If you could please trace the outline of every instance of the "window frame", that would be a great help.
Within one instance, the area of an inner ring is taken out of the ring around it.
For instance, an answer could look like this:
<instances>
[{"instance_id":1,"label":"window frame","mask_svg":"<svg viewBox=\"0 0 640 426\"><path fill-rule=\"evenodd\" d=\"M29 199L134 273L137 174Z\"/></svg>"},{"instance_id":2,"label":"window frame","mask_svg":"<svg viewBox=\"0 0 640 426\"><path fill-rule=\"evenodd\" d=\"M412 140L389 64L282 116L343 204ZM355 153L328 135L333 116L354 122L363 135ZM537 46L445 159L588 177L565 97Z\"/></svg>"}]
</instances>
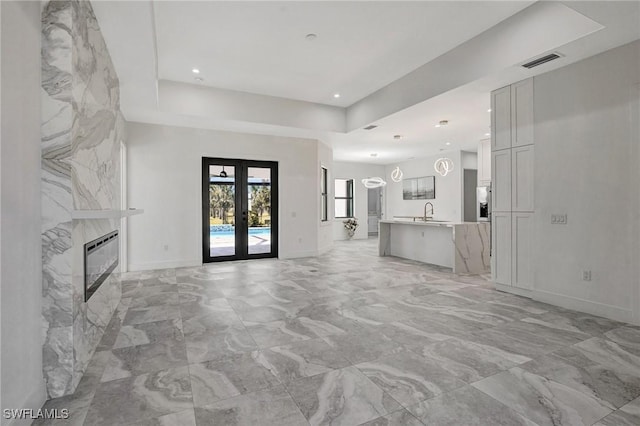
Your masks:
<instances>
[{"instance_id":1,"label":"window frame","mask_svg":"<svg viewBox=\"0 0 640 426\"><path fill-rule=\"evenodd\" d=\"M321 196L321 222L328 222L328 170L325 166L321 166L321 190L320 188Z\"/></svg>"},{"instance_id":2,"label":"window frame","mask_svg":"<svg viewBox=\"0 0 640 426\"><path fill-rule=\"evenodd\" d=\"M335 195L333 200L346 200L346 216L341 216L335 215L335 219L343 219L354 218L354 179L335 178L334 183L334 188L338 180L339 181L346 181L346 196L339 196ZM337 194L337 190L335 193ZM335 212L335 206L334 209Z\"/></svg>"}]
</instances>

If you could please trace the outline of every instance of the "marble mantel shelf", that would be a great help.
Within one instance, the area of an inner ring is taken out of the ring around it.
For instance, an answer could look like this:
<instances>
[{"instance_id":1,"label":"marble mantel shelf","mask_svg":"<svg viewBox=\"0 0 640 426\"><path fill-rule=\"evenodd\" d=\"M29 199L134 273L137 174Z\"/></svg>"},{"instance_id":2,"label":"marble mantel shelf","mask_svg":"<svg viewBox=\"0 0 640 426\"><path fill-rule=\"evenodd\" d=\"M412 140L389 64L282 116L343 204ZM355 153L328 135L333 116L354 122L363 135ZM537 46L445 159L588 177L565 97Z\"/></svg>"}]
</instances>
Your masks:
<instances>
[{"instance_id":1,"label":"marble mantel shelf","mask_svg":"<svg viewBox=\"0 0 640 426\"><path fill-rule=\"evenodd\" d=\"M126 210L72 210L72 219L77 220L100 219L114 219L132 216L144 213L144 209L130 209Z\"/></svg>"}]
</instances>

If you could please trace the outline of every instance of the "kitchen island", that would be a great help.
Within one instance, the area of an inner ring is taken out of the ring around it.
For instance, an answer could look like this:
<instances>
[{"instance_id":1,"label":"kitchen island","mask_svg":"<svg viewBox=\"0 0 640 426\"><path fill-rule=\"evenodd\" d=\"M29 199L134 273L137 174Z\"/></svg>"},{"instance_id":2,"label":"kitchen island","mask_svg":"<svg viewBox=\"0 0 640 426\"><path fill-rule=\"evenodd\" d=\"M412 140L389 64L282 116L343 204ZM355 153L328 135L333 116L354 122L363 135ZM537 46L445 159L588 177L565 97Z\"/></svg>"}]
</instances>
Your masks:
<instances>
[{"instance_id":1,"label":"kitchen island","mask_svg":"<svg viewBox=\"0 0 640 426\"><path fill-rule=\"evenodd\" d=\"M488 222L450 222L398 220L384 220L379 222L379 256L395 256L450 268L456 273L485 273L490 271L490 235Z\"/></svg>"}]
</instances>

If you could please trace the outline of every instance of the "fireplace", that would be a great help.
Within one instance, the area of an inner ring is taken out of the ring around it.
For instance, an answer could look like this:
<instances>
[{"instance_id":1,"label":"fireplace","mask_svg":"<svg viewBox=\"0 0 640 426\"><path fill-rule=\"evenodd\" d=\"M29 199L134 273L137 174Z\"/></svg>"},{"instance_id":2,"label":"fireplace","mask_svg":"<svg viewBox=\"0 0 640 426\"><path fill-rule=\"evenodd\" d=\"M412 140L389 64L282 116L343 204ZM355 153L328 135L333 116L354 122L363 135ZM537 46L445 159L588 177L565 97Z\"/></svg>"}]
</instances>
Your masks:
<instances>
[{"instance_id":1,"label":"fireplace","mask_svg":"<svg viewBox=\"0 0 640 426\"><path fill-rule=\"evenodd\" d=\"M85 244L84 249L85 301L86 303L89 299L117 266L119 258L119 244L118 231L116 230Z\"/></svg>"}]
</instances>

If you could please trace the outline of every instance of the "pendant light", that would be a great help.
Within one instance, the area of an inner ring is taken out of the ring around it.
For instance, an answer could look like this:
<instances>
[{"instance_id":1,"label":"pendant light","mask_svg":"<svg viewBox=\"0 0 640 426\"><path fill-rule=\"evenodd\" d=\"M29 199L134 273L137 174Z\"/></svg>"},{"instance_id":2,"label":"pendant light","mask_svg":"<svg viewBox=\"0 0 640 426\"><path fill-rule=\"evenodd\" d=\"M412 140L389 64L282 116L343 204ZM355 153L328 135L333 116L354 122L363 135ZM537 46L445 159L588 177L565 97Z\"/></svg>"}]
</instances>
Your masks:
<instances>
[{"instance_id":1,"label":"pendant light","mask_svg":"<svg viewBox=\"0 0 640 426\"><path fill-rule=\"evenodd\" d=\"M453 171L454 165L452 160L448 158L439 158L434 164L434 168L437 173L444 177L445 176L450 172Z\"/></svg>"},{"instance_id":2,"label":"pendant light","mask_svg":"<svg viewBox=\"0 0 640 426\"><path fill-rule=\"evenodd\" d=\"M403 177L403 173L400 169L398 165L391 173L391 179L396 183L401 181Z\"/></svg>"},{"instance_id":3,"label":"pendant light","mask_svg":"<svg viewBox=\"0 0 640 426\"><path fill-rule=\"evenodd\" d=\"M382 177L367 177L369 178L362 179L362 181L363 185L367 188L374 188L381 187L385 186L388 183L381 178Z\"/></svg>"}]
</instances>

